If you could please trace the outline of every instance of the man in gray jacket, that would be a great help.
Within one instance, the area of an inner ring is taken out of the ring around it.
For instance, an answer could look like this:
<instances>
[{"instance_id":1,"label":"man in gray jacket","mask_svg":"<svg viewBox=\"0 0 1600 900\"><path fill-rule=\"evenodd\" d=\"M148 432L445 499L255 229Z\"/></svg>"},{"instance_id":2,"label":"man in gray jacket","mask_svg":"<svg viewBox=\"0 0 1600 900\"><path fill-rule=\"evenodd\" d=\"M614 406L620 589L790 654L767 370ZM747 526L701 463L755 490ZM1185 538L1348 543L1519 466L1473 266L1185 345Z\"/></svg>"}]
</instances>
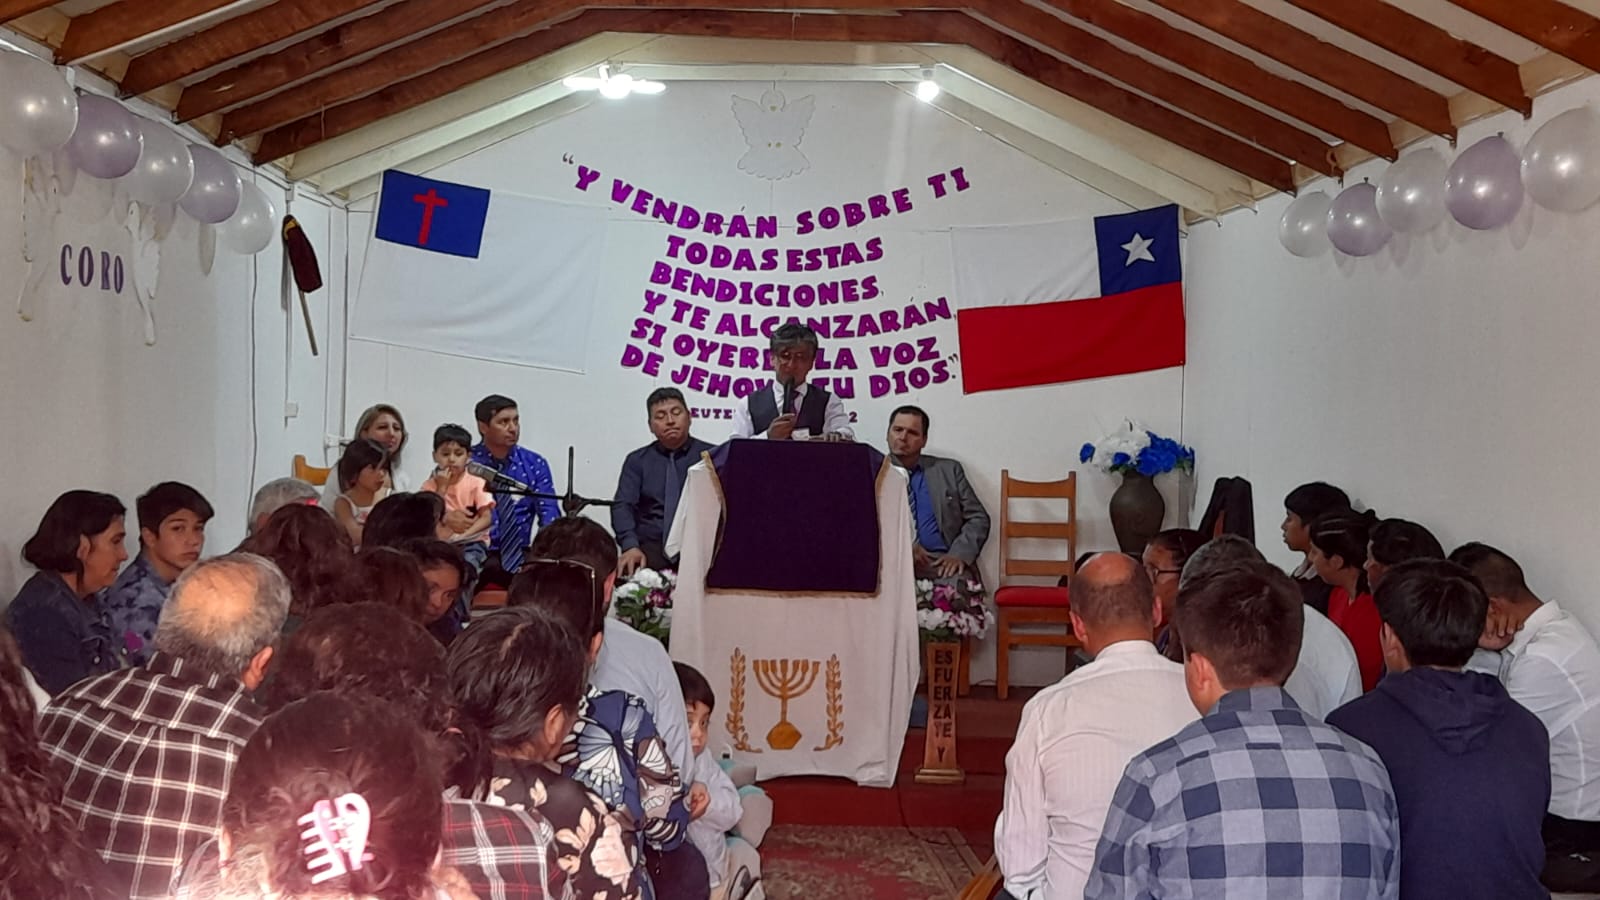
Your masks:
<instances>
[{"instance_id":1,"label":"man in gray jacket","mask_svg":"<svg viewBox=\"0 0 1600 900\"><path fill-rule=\"evenodd\" d=\"M923 454L929 429L929 416L917 406L901 406L892 413L887 436L890 453L909 476L909 492L915 542L914 553L917 578L950 578L964 574L978 579L976 560L990 532L989 515L970 484L960 463L955 460Z\"/></svg>"}]
</instances>

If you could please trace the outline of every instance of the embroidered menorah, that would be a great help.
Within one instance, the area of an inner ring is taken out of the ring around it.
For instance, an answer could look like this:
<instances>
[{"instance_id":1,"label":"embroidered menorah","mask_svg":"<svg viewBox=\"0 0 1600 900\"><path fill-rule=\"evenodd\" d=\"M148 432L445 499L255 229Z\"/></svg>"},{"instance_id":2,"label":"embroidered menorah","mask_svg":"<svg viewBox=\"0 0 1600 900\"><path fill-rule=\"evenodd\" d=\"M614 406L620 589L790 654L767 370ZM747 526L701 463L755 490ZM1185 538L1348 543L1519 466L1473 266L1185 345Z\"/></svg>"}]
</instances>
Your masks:
<instances>
[{"instance_id":1,"label":"embroidered menorah","mask_svg":"<svg viewBox=\"0 0 1600 900\"><path fill-rule=\"evenodd\" d=\"M768 745L777 750L790 750L800 741L801 733L787 718L789 702L805 694L813 687L821 668L820 660L788 659L753 660L752 667L758 684L765 693L780 701L780 719L767 735Z\"/></svg>"}]
</instances>

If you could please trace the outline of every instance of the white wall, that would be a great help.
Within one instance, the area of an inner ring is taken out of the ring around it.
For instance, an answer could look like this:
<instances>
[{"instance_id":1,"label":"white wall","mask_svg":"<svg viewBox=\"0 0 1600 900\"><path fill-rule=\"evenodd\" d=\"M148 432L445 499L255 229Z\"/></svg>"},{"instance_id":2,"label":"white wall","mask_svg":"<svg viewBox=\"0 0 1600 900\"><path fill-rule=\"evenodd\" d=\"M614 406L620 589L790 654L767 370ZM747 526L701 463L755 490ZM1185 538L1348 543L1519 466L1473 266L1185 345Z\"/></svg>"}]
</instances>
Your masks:
<instances>
[{"instance_id":1,"label":"white wall","mask_svg":"<svg viewBox=\"0 0 1600 900\"><path fill-rule=\"evenodd\" d=\"M36 289L27 287L30 271L23 259L22 160L0 147L0 337L0 449L6 472L3 494L8 515L0 527L0 606L32 571L20 561L20 548L53 498L68 488L86 488L116 493L129 508L129 532L135 532L134 499L158 480L180 480L199 488L217 510L208 532L207 553L227 552L242 538L248 502L256 484L288 473L293 452L317 457L324 432L336 430L344 340L342 328L345 278L344 211L301 191L291 206L316 248L328 287L310 296L323 355L311 358L297 306L283 306L281 244L277 241L252 259L218 246L210 275L201 272L199 225L181 213L161 246L161 268L155 308L156 343L145 345L142 314L134 297L129 237L121 222L128 203L113 184L80 175L47 230ZM123 257L126 279L121 294L79 285L63 285L57 261L63 242ZM256 178L282 214L284 188L240 165L242 178ZM15 312L19 290L34 294L35 319L24 323ZM298 403L298 417L285 419L285 402ZM129 553L137 551L137 534L130 534Z\"/></svg>"},{"instance_id":2,"label":"white wall","mask_svg":"<svg viewBox=\"0 0 1600 900\"><path fill-rule=\"evenodd\" d=\"M652 261L662 253L665 232L609 202L610 178L621 177L653 192L707 210L778 216L786 226L800 210L852 201L909 184L920 191L913 213L829 235L829 243L881 233L894 248L876 268L887 295L855 311L898 306L954 284L947 252L949 227L1057 221L1123 211L1127 208L889 86L870 84L781 84L790 102L814 94L818 108L800 146L812 168L788 180L769 183L735 167L746 147L730 109L730 95L758 98L769 84L675 83L662 95L599 104L423 175L509 192L607 206L618 223L611 233L585 373L577 374L456 358L359 340L351 342L346 427L370 403L389 400L403 408L414 442L404 465L418 479L426 472L428 433L444 420L471 426L472 404L486 393L501 392L520 400L525 443L551 459L559 487L564 487L566 446L577 447L577 491L609 497L624 454L649 440L642 400L659 381L618 366ZM960 458L996 517L1000 469L1034 480L1059 477L1077 466L1075 448L1110 431L1127 415L1171 435L1180 431L1181 369L1097 381L963 396L958 380L906 395L869 399L862 393L847 405L859 414L858 436L882 446L888 412L901 402L923 405L933 421L929 452ZM1114 546L1104 507L1116 484L1108 475L1081 472L1082 548ZM1021 651L1016 660L1021 681L1058 678L1061 653ZM926 177L962 165L973 188L940 201L927 200ZM574 191L575 167L561 160L567 154L604 174L589 195ZM351 212L351 247L361 248L371 227L370 214ZM727 436L730 422L706 421L696 426L698 436L717 441ZM953 321L934 331L947 354L957 350ZM980 562L992 583L996 580L997 536ZM988 677L993 658L987 650L979 658L974 677ZM733 406L737 400L710 400L690 392L691 405Z\"/></svg>"},{"instance_id":3,"label":"white wall","mask_svg":"<svg viewBox=\"0 0 1600 900\"><path fill-rule=\"evenodd\" d=\"M1188 281L1189 364L1185 421L1199 459L1203 495L1217 476L1243 474L1253 482L1259 544L1280 562L1293 561L1276 536L1285 493L1299 483L1322 479L1339 485L1382 515L1413 519L1430 527L1447 549L1469 540L1489 541L1520 559L1536 592L1563 602L1600 633L1600 604L1593 589L1594 445L1600 438L1600 415L1592 401L1600 364L1593 342L1599 331L1600 207L1572 216L1526 204L1516 222L1500 232L1474 233L1450 221L1421 239L1399 240L1373 258L1294 259L1277 242L1276 229L1289 198L1264 201L1258 214L1238 212L1191 230ZM1460 148L1501 130L1518 148L1551 116L1600 97L1600 85L1590 80L1538 99L1531 122L1509 113L1462 129ZM1380 162L1351 172L1347 183L1381 176ZM1338 185L1308 185L1335 193Z\"/></svg>"}]
</instances>

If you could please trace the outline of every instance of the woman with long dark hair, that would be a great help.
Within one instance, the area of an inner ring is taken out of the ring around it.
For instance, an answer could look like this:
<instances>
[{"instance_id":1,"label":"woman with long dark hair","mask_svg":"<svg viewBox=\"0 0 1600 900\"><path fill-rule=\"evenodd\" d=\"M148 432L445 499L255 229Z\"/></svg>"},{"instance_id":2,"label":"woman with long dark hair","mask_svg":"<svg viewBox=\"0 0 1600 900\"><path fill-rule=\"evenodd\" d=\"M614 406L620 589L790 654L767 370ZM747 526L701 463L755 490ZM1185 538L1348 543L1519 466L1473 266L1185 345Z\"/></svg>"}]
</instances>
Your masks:
<instances>
[{"instance_id":1,"label":"woman with long dark hair","mask_svg":"<svg viewBox=\"0 0 1600 900\"><path fill-rule=\"evenodd\" d=\"M115 896L100 858L81 842L75 815L63 807L61 783L38 739L35 721L37 710L25 684L20 651L10 634L0 629L0 900L46 897L68 900L108 900Z\"/></svg>"},{"instance_id":2,"label":"woman with long dark hair","mask_svg":"<svg viewBox=\"0 0 1600 900\"><path fill-rule=\"evenodd\" d=\"M115 670L120 665L120 650L99 609L98 594L113 583L123 562L128 558L125 546L124 504L110 494L75 489L59 496L46 512L35 534L23 545L22 558L38 570L24 585L6 611L6 621L21 648L23 660L42 687L53 696L85 677Z\"/></svg>"},{"instance_id":3,"label":"woman with long dark hair","mask_svg":"<svg viewBox=\"0 0 1600 900\"><path fill-rule=\"evenodd\" d=\"M291 633L308 614L321 607L344 601L349 597L354 555L349 537L329 513L315 506L296 504L280 508L269 517L265 525L254 532L241 545L240 550L264 556L278 565L290 583L292 601L284 632Z\"/></svg>"}]
</instances>

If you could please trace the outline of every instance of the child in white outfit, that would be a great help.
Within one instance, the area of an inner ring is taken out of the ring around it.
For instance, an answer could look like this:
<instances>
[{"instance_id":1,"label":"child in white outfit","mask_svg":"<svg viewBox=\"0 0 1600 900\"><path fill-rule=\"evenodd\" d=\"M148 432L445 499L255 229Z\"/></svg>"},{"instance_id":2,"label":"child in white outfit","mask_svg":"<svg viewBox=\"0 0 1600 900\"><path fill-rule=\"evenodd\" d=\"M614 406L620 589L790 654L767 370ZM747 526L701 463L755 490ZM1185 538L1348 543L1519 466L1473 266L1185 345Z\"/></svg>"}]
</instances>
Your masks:
<instances>
[{"instance_id":1,"label":"child in white outfit","mask_svg":"<svg viewBox=\"0 0 1600 900\"><path fill-rule=\"evenodd\" d=\"M717 760L706 750L709 723L715 704L715 695L705 677L691 666L675 663L683 695L694 756L693 783L689 795L690 823L687 836L704 857L708 866L712 900L726 900L732 891L731 900L759 896L759 887L753 893L748 886L750 880L759 877L759 856L749 843L728 833L738 825L744 812L739 791ZM747 869L748 877L734 884L740 868Z\"/></svg>"}]
</instances>

